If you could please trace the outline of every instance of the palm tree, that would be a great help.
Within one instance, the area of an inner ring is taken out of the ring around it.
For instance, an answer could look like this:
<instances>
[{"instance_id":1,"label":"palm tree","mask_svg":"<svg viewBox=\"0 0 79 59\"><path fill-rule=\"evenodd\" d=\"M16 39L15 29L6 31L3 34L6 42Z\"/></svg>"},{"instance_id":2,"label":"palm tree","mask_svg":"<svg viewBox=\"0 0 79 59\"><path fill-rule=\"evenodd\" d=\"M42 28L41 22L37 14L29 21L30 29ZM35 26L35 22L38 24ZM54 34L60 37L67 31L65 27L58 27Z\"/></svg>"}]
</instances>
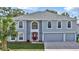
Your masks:
<instances>
[{"instance_id":1,"label":"palm tree","mask_svg":"<svg viewBox=\"0 0 79 59\"><path fill-rule=\"evenodd\" d=\"M17 36L17 31L16 30L15 23L12 18L16 16L23 15L24 13L24 11L20 9L16 8L6 7L0 7L0 39L2 42L2 48L3 50L7 50L7 41L8 37L12 36L13 37ZM2 14L2 15L1 16L1 14Z\"/></svg>"},{"instance_id":2,"label":"palm tree","mask_svg":"<svg viewBox=\"0 0 79 59\"><path fill-rule=\"evenodd\" d=\"M7 40L9 36L16 36L17 34L15 26L15 22L13 21L11 16L9 17L10 16L6 17L0 17L0 39L2 42L2 48L3 50L7 50Z\"/></svg>"}]
</instances>

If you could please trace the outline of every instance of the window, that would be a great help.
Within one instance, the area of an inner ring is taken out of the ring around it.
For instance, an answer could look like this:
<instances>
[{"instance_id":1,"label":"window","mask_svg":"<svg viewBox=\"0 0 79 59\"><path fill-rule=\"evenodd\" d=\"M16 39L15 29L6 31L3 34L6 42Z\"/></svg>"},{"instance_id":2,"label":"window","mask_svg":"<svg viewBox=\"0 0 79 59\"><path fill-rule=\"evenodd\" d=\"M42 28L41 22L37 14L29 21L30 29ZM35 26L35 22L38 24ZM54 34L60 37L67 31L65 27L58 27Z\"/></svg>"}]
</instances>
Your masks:
<instances>
[{"instance_id":1,"label":"window","mask_svg":"<svg viewBox=\"0 0 79 59\"><path fill-rule=\"evenodd\" d=\"M58 24L58 28L61 28L61 22L59 20Z\"/></svg>"},{"instance_id":2,"label":"window","mask_svg":"<svg viewBox=\"0 0 79 59\"><path fill-rule=\"evenodd\" d=\"M38 23L37 22L33 22L32 25L32 29L38 29Z\"/></svg>"},{"instance_id":3,"label":"window","mask_svg":"<svg viewBox=\"0 0 79 59\"><path fill-rule=\"evenodd\" d=\"M11 36L11 40L15 40L15 37L13 36Z\"/></svg>"},{"instance_id":4,"label":"window","mask_svg":"<svg viewBox=\"0 0 79 59\"><path fill-rule=\"evenodd\" d=\"M23 40L23 33L20 33L19 36L19 40Z\"/></svg>"},{"instance_id":5,"label":"window","mask_svg":"<svg viewBox=\"0 0 79 59\"><path fill-rule=\"evenodd\" d=\"M71 28L71 21L68 21L68 26L66 27Z\"/></svg>"},{"instance_id":6,"label":"window","mask_svg":"<svg viewBox=\"0 0 79 59\"><path fill-rule=\"evenodd\" d=\"M51 28L51 22L49 20L48 24L48 28Z\"/></svg>"},{"instance_id":7,"label":"window","mask_svg":"<svg viewBox=\"0 0 79 59\"><path fill-rule=\"evenodd\" d=\"M23 22L21 21L19 21L19 28L23 28Z\"/></svg>"}]
</instances>

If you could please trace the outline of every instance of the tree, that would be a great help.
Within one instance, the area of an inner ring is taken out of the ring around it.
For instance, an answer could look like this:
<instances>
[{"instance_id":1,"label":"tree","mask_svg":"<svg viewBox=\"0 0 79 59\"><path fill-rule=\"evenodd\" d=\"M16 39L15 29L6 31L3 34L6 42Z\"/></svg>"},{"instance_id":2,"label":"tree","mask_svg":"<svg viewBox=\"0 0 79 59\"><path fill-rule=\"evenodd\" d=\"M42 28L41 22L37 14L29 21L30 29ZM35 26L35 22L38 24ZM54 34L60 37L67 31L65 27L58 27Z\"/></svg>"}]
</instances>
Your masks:
<instances>
[{"instance_id":1,"label":"tree","mask_svg":"<svg viewBox=\"0 0 79 59\"><path fill-rule=\"evenodd\" d=\"M8 7L0 7L0 12L1 16L11 16L15 17L20 15L24 15L26 13L21 9Z\"/></svg>"},{"instance_id":2,"label":"tree","mask_svg":"<svg viewBox=\"0 0 79 59\"><path fill-rule=\"evenodd\" d=\"M77 19L76 15L74 18L75 19Z\"/></svg>"},{"instance_id":3,"label":"tree","mask_svg":"<svg viewBox=\"0 0 79 59\"><path fill-rule=\"evenodd\" d=\"M64 12L60 15L67 16L68 16L70 15L66 12Z\"/></svg>"},{"instance_id":4,"label":"tree","mask_svg":"<svg viewBox=\"0 0 79 59\"><path fill-rule=\"evenodd\" d=\"M26 13L21 9L16 8L14 9L13 10L12 14L14 17L17 16L24 15Z\"/></svg>"},{"instance_id":5,"label":"tree","mask_svg":"<svg viewBox=\"0 0 79 59\"><path fill-rule=\"evenodd\" d=\"M16 36L17 34L15 26L15 23L12 19L12 17L1 17L0 20L0 39L2 42L2 48L3 50L7 50L7 40L9 36Z\"/></svg>"},{"instance_id":6,"label":"tree","mask_svg":"<svg viewBox=\"0 0 79 59\"><path fill-rule=\"evenodd\" d=\"M46 11L57 14L57 11L49 10L47 9Z\"/></svg>"},{"instance_id":7,"label":"tree","mask_svg":"<svg viewBox=\"0 0 79 59\"><path fill-rule=\"evenodd\" d=\"M3 50L7 50L7 40L9 36L15 36L13 37L17 36L18 33L17 33L15 25L16 25L12 18L13 18L12 14L10 13L11 11L12 10L6 7L5 7L1 9L4 11L0 13L2 13L2 15L0 17L0 39L2 42L2 48ZM7 11L7 12L6 13L6 11Z\"/></svg>"}]
</instances>

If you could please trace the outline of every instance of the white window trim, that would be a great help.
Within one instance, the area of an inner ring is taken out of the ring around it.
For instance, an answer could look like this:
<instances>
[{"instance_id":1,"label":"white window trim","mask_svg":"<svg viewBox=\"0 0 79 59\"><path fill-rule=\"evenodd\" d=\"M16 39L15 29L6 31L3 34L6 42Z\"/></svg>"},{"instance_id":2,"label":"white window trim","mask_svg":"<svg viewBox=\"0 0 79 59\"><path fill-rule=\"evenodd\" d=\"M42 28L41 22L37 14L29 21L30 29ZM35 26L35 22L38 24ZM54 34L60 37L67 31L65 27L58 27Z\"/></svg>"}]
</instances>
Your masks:
<instances>
[{"instance_id":1,"label":"white window trim","mask_svg":"<svg viewBox=\"0 0 79 59\"><path fill-rule=\"evenodd\" d=\"M52 21L47 21L47 29L52 29ZM51 28L48 28L48 22L51 22Z\"/></svg>"},{"instance_id":2,"label":"white window trim","mask_svg":"<svg viewBox=\"0 0 79 59\"><path fill-rule=\"evenodd\" d=\"M18 41L24 41L24 33L23 32L19 32L18 35ZM20 34L23 33L23 40L19 40L19 34Z\"/></svg>"},{"instance_id":3,"label":"white window trim","mask_svg":"<svg viewBox=\"0 0 79 59\"><path fill-rule=\"evenodd\" d=\"M69 21L67 21L66 28L68 29L72 29L72 21L69 22L71 22L71 28L68 28L68 23Z\"/></svg>"},{"instance_id":4,"label":"white window trim","mask_svg":"<svg viewBox=\"0 0 79 59\"><path fill-rule=\"evenodd\" d=\"M24 21L22 21L23 25L23 28L19 28L19 22L21 21L18 21L18 29L24 29Z\"/></svg>"},{"instance_id":5,"label":"white window trim","mask_svg":"<svg viewBox=\"0 0 79 59\"><path fill-rule=\"evenodd\" d=\"M15 40L12 40L12 37L10 35L10 41L15 41L16 41L16 37L15 36Z\"/></svg>"},{"instance_id":6,"label":"white window trim","mask_svg":"<svg viewBox=\"0 0 79 59\"><path fill-rule=\"evenodd\" d=\"M32 21L30 25L31 32L32 31L34 30L37 31L35 30L39 31L39 22L37 21ZM32 29L32 24L33 22L37 22L38 24L38 29Z\"/></svg>"},{"instance_id":7,"label":"white window trim","mask_svg":"<svg viewBox=\"0 0 79 59\"><path fill-rule=\"evenodd\" d=\"M34 22L38 23L38 28L36 30L39 29L39 22L37 21L32 21L30 26L32 30L32 24ZM34 30L36 29L33 29Z\"/></svg>"},{"instance_id":8,"label":"white window trim","mask_svg":"<svg viewBox=\"0 0 79 59\"><path fill-rule=\"evenodd\" d=\"M62 21L57 21L57 29L62 29ZM58 22L61 22L61 28L58 28Z\"/></svg>"}]
</instances>

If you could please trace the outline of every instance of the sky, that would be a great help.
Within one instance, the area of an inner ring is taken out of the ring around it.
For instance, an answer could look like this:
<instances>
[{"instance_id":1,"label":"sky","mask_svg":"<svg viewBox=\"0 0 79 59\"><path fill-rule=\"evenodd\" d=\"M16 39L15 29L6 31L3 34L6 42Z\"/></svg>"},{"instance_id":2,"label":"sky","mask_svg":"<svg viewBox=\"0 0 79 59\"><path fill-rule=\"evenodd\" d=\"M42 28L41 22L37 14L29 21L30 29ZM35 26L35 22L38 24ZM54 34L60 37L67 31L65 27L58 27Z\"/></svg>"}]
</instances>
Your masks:
<instances>
[{"instance_id":1,"label":"sky","mask_svg":"<svg viewBox=\"0 0 79 59\"><path fill-rule=\"evenodd\" d=\"M20 7L18 8L23 9L26 13L28 13L26 12L31 13L39 11L45 11L47 9L51 10L55 10L56 11L60 14L64 12L68 12L71 17L73 17L77 16L79 19L78 15L79 17L79 7Z\"/></svg>"}]
</instances>

